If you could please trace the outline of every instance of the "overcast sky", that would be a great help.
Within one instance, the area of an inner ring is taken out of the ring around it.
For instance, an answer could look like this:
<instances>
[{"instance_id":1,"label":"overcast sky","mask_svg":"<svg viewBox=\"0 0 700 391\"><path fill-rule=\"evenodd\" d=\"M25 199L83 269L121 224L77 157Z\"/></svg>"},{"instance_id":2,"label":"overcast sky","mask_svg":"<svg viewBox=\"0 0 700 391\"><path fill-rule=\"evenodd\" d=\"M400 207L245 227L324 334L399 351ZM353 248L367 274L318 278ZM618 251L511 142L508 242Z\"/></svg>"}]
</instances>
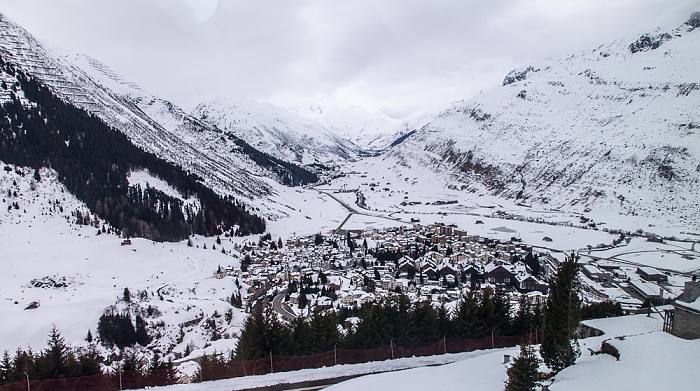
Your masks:
<instances>
[{"instance_id":1,"label":"overcast sky","mask_svg":"<svg viewBox=\"0 0 700 391\"><path fill-rule=\"evenodd\" d=\"M297 106L316 103L332 106L356 105L401 117L420 110L437 110L456 100L469 98L481 90L498 87L509 70L554 56L563 55L660 27L677 27L695 10L700 10L700 0L308 0L13 0L0 0L0 11L38 37L71 52L86 54L103 62L125 77L152 93L189 108L203 99L218 96L238 96L285 106Z\"/></svg>"}]
</instances>

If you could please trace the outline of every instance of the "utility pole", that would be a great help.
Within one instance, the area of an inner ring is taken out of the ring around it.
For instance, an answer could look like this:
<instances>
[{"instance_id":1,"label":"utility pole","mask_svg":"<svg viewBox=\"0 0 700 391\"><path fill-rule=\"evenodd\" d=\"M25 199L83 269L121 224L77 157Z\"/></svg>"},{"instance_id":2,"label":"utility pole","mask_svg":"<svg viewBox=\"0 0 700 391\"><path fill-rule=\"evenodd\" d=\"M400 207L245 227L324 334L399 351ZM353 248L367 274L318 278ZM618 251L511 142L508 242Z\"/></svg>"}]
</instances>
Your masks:
<instances>
[{"instance_id":1,"label":"utility pole","mask_svg":"<svg viewBox=\"0 0 700 391\"><path fill-rule=\"evenodd\" d=\"M334 360L336 366L337 364L337 351L336 349L337 345L337 341L334 345Z\"/></svg>"},{"instance_id":2,"label":"utility pole","mask_svg":"<svg viewBox=\"0 0 700 391\"><path fill-rule=\"evenodd\" d=\"M27 387L28 391L31 391L30 385L30 381L29 376L27 372L24 372L25 376L26 374L27 382Z\"/></svg>"},{"instance_id":3,"label":"utility pole","mask_svg":"<svg viewBox=\"0 0 700 391\"><path fill-rule=\"evenodd\" d=\"M391 347L391 351L392 359L394 359L394 355L393 342L393 337L390 342Z\"/></svg>"},{"instance_id":4,"label":"utility pole","mask_svg":"<svg viewBox=\"0 0 700 391\"><path fill-rule=\"evenodd\" d=\"M446 339L446 334L444 334L443 337L444 353L445 354L447 354Z\"/></svg>"},{"instance_id":5,"label":"utility pole","mask_svg":"<svg viewBox=\"0 0 700 391\"><path fill-rule=\"evenodd\" d=\"M273 358L272 354L272 350L270 350L270 358L271 372L274 373Z\"/></svg>"}]
</instances>

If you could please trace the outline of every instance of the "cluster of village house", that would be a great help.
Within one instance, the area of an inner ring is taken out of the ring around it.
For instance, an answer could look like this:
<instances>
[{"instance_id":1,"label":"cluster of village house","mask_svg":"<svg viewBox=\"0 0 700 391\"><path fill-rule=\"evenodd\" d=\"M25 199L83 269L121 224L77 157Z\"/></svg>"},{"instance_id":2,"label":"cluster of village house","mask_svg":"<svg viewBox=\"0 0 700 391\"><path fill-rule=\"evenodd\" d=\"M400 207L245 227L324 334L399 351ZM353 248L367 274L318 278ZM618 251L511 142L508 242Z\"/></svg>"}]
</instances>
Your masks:
<instances>
[{"instance_id":1,"label":"cluster of village house","mask_svg":"<svg viewBox=\"0 0 700 391\"><path fill-rule=\"evenodd\" d=\"M283 285L291 281L317 280L321 271L328 278L324 288L335 291L337 302L320 295L306 295L309 305L324 308L341 305L357 307L398 291L414 296L428 296L440 301L458 301L465 289L489 286L509 292L520 292L535 298L547 294L547 281L559 264L559 260L546 253L537 254L541 273L536 276L524 262L512 260L525 258L533 248L514 240L504 243L471 234L454 226L436 223L432 225L415 224L412 228L403 227L336 232L317 245L314 236L289 239L284 245L275 249L255 247L243 247L241 252L252 257L247 272L224 268L215 276L220 277L233 273L249 285L249 299L264 294L270 287ZM622 281L641 298L664 301L663 291L658 284L667 281L667 274L651 267L639 267L631 277L617 263L600 261L595 263L583 264L581 270L586 279L607 288ZM696 300L700 292L700 282L687 281L684 292L667 312L667 330L677 335L693 338L700 338L700 300ZM586 295L602 300L609 299L603 290L583 283ZM296 292L289 295L290 304L298 304L300 293ZM348 234L357 245L351 252L346 239ZM397 261L381 254L402 254ZM672 324L676 314L675 329Z\"/></svg>"},{"instance_id":2,"label":"cluster of village house","mask_svg":"<svg viewBox=\"0 0 700 391\"><path fill-rule=\"evenodd\" d=\"M240 277L251 286L249 294L292 280L301 281L308 277L315 280L321 270L328 278L327 289L334 290L341 305L358 306L376 300L381 296L400 291L407 294L430 295L441 301L459 300L463 288L492 286L507 291L517 291L535 296L545 294L548 287L545 279L557 265L557 260L543 253L539 257L542 273L538 277L522 262L511 262L516 256L522 259L532 250L529 246L516 242L502 243L470 234L454 226L439 224L425 226L417 224L410 228L403 227L336 232L317 246L314 236L289 239L280 249L241 248L242 252L250 256L252 261L246 272L241 272ZM322 307L338 304L325 297L309 296L309 302ZM351 252L346 239L348 234L358 246ZM299 292L290 295L290 303L295 304L299 299ZM403 253L400 258L381 255ZM220 277L233 271L223 269Z\"/></svg>"}]
</instances>

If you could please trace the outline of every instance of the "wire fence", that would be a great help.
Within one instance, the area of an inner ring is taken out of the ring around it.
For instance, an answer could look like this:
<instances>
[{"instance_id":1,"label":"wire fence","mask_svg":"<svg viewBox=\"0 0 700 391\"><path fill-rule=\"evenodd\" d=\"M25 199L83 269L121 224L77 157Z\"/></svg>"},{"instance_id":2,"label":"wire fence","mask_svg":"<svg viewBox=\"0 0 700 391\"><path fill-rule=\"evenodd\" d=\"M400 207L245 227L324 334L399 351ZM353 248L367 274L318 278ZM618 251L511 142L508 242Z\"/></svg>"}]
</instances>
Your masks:
<instances>
[{"instance_id":1,"label":"wire fence","mask_svg":"<svg viewBox=\"0 0 700 391\"><path fill-rule=\"evenodd\" d=\"M219 380L239 377L300 370L346 364L354 364L408 357L419 357L453 353L459 353L492 348L513 347L532 337L533 343L536 338L541 338L541 334L536 335L506 336L495 335L471 340L455 340L446 338L425 347L412 349L402 347L394 343L373 349L338 349L318 354L303 356L270 356L256 360L247 360L223 362L211 361L200 362L199 376L194 379L183 378L175 379L171 370L136 371L121 371L92 376L46 380L25 380L0 386L0 391L22 391L26 390L39 391L112 391L169 385L178 382Z\"/></svg>"}]
</instances>

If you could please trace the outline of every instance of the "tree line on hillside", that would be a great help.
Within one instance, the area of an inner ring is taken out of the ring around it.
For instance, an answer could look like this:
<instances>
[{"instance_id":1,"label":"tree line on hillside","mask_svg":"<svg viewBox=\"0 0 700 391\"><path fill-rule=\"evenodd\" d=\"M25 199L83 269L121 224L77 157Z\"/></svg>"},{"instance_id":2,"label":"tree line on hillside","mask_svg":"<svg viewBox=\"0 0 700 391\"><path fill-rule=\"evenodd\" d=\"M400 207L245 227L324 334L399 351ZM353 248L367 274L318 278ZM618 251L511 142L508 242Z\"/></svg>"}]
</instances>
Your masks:
<instances>
[{"instance_id":1,"label":"tree line on hillside","mask_svg":"<svg viewBox=\"0 0 700 391\"><path fill-rule=\"evenodd\" d=\"M6 349L0 358L0 384L23 382L28 378L33 381L38 380L65 379L85 376L104 375L111 375L102 369L102 364L109 364L118 361L117 367L120 371L131 372L130 378L133 382L135 376L145 378L150 376L149 381L155 385L175 384L177 380L177 374L171 360L163 360L156 353L149 362L141 358L139 354L132 350L122 350L119 355L113 355L109 361L102 356L92 342L91 334L88 332L88 347L74 348L67 344L58 329L54 326L49 333L46 348L40 352L36 353L31 350L17 349L13 356ZM102 378L106 382L108 378Z\"/></svg>"},{"instance_id":2,"label":"tree line on hillside","mask_svg":"<svg viewBox=\"0 0 700 391\"><path fill-rule=\"evenodd\" d=\"M135 324L132 320L130 314L106 313L99 318L97 328L98 336L104 345L109 346L115 346L120 349L138 344L142 346L147 346L151 340L150 336L147 329L147 323L140 315L136 315Z\"/></svg>"},{"instance_id":3,"label":"tree line on hillside","mask_svg":"<svg viewBox=\"0 0 700 391\"><path fill-rule=\"evenodd\" d=\"M58 178L72 194L87 204L91 211L127 236L140 236L159 241L179 241L193 234L218 235L238 225L237 233L241 235L265 232L265 222L261 217L251 214L242 203L229 196L221 197L202 183L200 178L136 146L123 133L111 128L99 119L63 101L33 78L7 63L0 56L0 71L16 77L18 85L12 85L11 100L3 103L0 109L0 160L11 164L34 167L50 167L58 173ZM145 169L178 190L184 199L197 195L202 207L197 211L184 207L182 201L151 187L130 186L127 179L130 172ZM21 93L31 104L24 104L20 97Z\"/></svg>"},{"instance_id":4,"label":"tree line on hillside","mask_svg":"<svg viewBox=\"0 0 700 391\"><path fill-rule=\"evenodd\" d=\"M59 331L54 326L48 335L47 348L37 354L31 350L26 351L18 348L13 358L6 349L0 359L0 384L16 382L24 380L28 374L31 379L36 380L95 375L101 373L101 358L95 349L71 349L65 342Z\"/></svg>"},{"instance_id":5,"label":"tree line on hillside","mask_svg":"<svg viewBox=\"0 0 700 391\"><path fill-rule=\"evenodd\" d=\"M282 160L256 149L251 146L243 140L228 132L227 137L238 146L241 152L247 155L252 160L259 165L275 173L283 184L289 186L298 186L318 182L319 178L316 174L306 169L289 162Z\"/></svg>"},{"instance_id":6,"label":"tree line on hillside","mask_svg":"<svg viewBox=\"0 0 700 391\"><path fill-rule=\"evenodd\" d=\"M435 307L427 300L412 304L406 295L395 295L380 303L364 305L359 309L320 310L317 306L309 310L308 316L298 317L290 324L280 321L271 309L256 309L247 319L241 332L240 340L232 358L238 360L253 360L268 356L271 350L274 355L289 355L293 356L314 354L332 350L334 346L345 349L372 349L393 343L406 348L418 348L432 344L445 337L452 339L476 339L491 335L523 335L533 328L541 327L543 320L542 306L537 302L531 303L524 297L520 298L519 309L512 314L508 297L502 292L487 288L481 291L470 293L459 304L454 311L449 311L445 305ZM346 319L357 316L357 324L341 334L339 327L345 327Z\"/></svg>"}]
</instances>

